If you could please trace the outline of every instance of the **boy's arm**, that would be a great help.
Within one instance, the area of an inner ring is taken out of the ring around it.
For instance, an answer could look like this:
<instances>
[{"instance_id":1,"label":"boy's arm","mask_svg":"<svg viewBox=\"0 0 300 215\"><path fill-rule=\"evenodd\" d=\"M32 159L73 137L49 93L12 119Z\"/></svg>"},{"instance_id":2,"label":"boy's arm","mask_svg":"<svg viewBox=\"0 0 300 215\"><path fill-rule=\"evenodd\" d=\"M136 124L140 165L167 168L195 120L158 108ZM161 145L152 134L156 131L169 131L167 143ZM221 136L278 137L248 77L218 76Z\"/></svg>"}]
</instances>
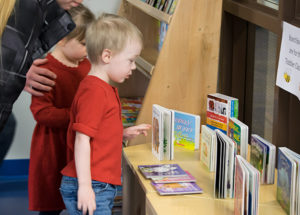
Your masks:
<instances>
[{"instance_id":1,"label":"boy's arm","mask_svg":"<svg viewBox=\"0 0 300 215\"><path fill-rule=\"evenodd\" d=\"M149 124L139 124L141 125L133 126L129 127L124 129L123 134L123 140L130 140L141 134L142 134L146 136L147 136L147 132L151 127L151 125Z\"/></svg>"},{"instance_id":2,"label":"boy's arm","mask_svg":"<svg viewBox=\"0 0 300 215\"><path fill-rule=\"evenodd\" d=\"M91 170L90 165L91 165L90 160L91 151L90 142L90 137L82 133L78 132L76 132L75 145L75 159L76 171L78 179L78 197L77 206L79 210L81 210L84 215L88 212L89 215L92 215L94 210L96 209L95 194L92 188Z\"/></svg>"}]
</instances>

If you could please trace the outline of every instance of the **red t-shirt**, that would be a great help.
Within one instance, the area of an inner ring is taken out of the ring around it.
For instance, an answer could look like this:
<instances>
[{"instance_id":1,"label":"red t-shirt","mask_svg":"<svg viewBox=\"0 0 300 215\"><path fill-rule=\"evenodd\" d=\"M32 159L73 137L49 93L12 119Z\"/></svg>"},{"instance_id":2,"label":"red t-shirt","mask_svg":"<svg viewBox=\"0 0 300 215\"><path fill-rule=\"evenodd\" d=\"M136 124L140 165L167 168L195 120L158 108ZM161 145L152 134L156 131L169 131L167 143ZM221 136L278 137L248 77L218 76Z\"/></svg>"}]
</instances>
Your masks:
<instances>
[{"instance_id":1,"label":"red t-shirt","mask_svg":"<svg viewBox=\"0 0 300 215\"><path fill-rule=\"evenodd\" d=\"M77 89L81 80L86 76L90 69L90 64L87 59L83 60L77 67L68 67L61 63L50 54L47 55L48 62L41 66L54 72L57 76L55 85L52 90L39 97L33 96L30 108L37 123L32 137L30 159L28 184L29 202L29 209L39 211L61 210L65 208L59 189L62 177L60 171L66 166L66 138L69 121L70 108Z\"/></svg>"},{"instance_id":2,"label":"red t-shirt","mask_svg":"<svg viewBox=\"0 0 300 215\"><path fill-rule=\"evenodd\" d=\"M68 157L68 165L62 170L62 174L71 177L77 177L74 156L74 147L76 130L91 137L90 141L91 147L91 176L92 180L99 181L116 185L121 185L121 157L122 147L123 127L121 119L121 107L117 89L97 77L88 75L81 83L76 94L71 108L70 121L67 137Z\"/></svg>"}]
</instances>

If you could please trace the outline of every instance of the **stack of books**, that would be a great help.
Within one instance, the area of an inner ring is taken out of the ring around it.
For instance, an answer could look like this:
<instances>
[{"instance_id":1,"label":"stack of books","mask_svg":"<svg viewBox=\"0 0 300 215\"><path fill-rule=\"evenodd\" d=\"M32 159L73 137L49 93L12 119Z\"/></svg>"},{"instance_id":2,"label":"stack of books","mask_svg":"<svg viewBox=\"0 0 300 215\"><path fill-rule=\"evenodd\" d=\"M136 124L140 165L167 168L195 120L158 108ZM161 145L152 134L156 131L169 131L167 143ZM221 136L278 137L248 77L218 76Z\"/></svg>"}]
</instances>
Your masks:
<instances>
[{"instance_id":1,"label":"stack of books","mask_svg":"<svg viewBox=\"0 0 300 215\"><path fill-rule=\"evenodd\" d=\"M173 14L175 10L177 3L178 0L141 0L144 2L156 8L157 8L157 9L169 14Z\"/></svg>"},{"instance_id":2,"label":"stack of books","mask_svg":"<svg viewBox=\"0 0 300 215\"><path fill-rule=\"evenodd\" d=\"M237 154L236 159L235 177L234 200L234 215L246 215L244 214L252 215L258 215L258 201L259 193L260 179L260 175L259 171L255 168L241 156Z\"/></svg>"},{"instance_id":3,"label":"stack of books","mask_svg":"<svg viewBox=\"0 0 300 215\"><path fill-rule=\"evenodd\" d=\"M158 160L174 160L174 145L177 146L192 150L199 149L200 123L200 116L175 110L168 109L154 103L152 110L152 152Z\"/></svg>"},{"instance_id":4,"label":"stack of books","mask_svg":"<svg viewBox=\"0 0 300 215\"><path fill-rule=\"evenodd\" d=\"M277 170L278 168L277 189L277 199L279 203L286 212L287 214L291 215L295 215L300 214L300 191L299 193L300 185L300 177L299 173L300 169L300 155L285 147L279 147L278 153Z\"/></svg>"},{"instance_id":5,"label":"stack of books","mask_svg":"<svg viewBox=\"0 0 300 215\"><path fill-rule=\"evenodd\" d=\"M218 93L213 93L215 94L208 94L207 97L207 126L214 130L214 129L218 129L222 131L223 133L227 134L228 126L230 117L238 118L238 99Z\"/></svg>"},{"instance_id":6,"label":"stack of books","mask_svg":"<svg viewBox=\"0 0 300 215\"><path fill-rule=\"evenodd\" d=\"M189 172L185 171L177 164L161 164L157 165L139 165L138 168L142 174L146 179L152 179L151 184L156 190L160 195L167 195L188 194L203 193L203 191L196 183L195 179Z\"/></svg>"},{"instance_id":7,"label":"stack of books","mask_svg":"<svg viewBox=\"0 0 300 215\"><path fill-rule=\"evenodd\" d=\"M142 98L120 98L120 100L122 108L121 112L122 122L124 127L134 126L137 119L137 117L142 105Z\"/></svg>"},{"instance_id":8,"label":"stack of books","mask_svg":"<svg viewBox=\"0 0 300 215\"><path fill-rule=\"evenodd\" d=\"M260 172L261 176L261 183L264 184L274 184L275 167L276 151L276 147L272 144L266 140L259 136L255 134L251 134L251 144L250 163Z\"/></svg>"}]
</instances>

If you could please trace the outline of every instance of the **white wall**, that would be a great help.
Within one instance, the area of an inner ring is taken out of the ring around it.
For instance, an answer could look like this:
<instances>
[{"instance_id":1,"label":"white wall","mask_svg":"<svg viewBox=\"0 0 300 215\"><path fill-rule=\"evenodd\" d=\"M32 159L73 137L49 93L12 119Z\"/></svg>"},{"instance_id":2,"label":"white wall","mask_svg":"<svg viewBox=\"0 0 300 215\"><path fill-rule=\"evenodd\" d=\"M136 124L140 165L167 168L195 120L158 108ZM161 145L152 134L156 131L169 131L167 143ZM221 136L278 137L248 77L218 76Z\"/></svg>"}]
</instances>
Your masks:
<instances>
[{"instance_id":1,"label":"white wall","mask_svg":"<svg viewBox=\"0 0 300 215\"><path fill-rule=\"evenodd\" d=\"M14 112L17 122L16 133L11 147L5 159L25 159L29 158L30 152L30 148L31 138L35 124L35 122L33 118L29 108L31 100L30 95L26 92L22 92L19 98L16 102L13 109L13 114ZM86 6L90 8L93 13L97 16L103 12L112 13L117 13L121 0L84 0L83 2Z\"/></svg>"}]
</instances>

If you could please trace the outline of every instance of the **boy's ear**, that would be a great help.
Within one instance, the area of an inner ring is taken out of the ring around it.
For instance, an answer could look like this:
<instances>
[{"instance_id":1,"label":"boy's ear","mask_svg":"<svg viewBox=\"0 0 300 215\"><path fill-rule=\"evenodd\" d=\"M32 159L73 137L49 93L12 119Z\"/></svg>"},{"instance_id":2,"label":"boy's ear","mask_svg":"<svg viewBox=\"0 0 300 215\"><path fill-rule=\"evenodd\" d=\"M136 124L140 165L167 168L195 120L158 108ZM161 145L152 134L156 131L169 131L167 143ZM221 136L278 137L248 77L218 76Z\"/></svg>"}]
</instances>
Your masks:
<instances>
[{"instance_id":1,"label":"boy's ear","mask_svg":"<svg viewBox=\"0 0 300 215\"><path fill-rule=\"evenodd\" d=\"M102 53L101 58L104 63L109 63L111 59L111 54L112 56L111 50L107 49L104 49Z\"/></svg>"}]
</instances>

